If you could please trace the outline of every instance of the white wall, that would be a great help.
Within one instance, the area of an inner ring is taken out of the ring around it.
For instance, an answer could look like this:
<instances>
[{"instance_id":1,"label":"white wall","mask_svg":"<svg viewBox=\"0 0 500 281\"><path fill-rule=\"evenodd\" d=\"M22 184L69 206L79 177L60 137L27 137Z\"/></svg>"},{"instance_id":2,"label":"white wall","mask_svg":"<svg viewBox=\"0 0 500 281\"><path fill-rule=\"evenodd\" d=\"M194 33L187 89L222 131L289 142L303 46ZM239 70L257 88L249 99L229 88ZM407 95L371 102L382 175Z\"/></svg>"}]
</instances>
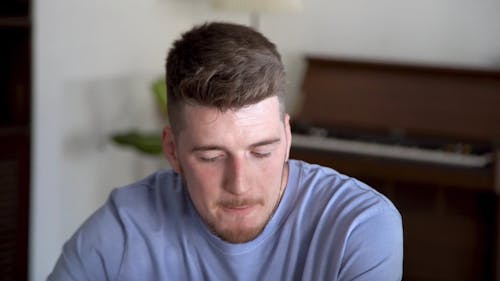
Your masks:
<instances>
[{"instance_id":1,"label":"white wall","mask_svg":"<svg viewBox=\"0 0 500 281\"><path fill-rule=\"evenodd\" d=\"M500 69L500 1L496 0L425 0L415 1L381 0L377 1L367 0L303 0L304 11L299 15L263 16L261 26L263 31L277 43L285 57L285 62L291 78L290 85L294 94L289 100L289 107L292 111L297 103L297 90L300 86L300 81L305 62L303 58L305 54L311 54L340 57L414 63Z\"/></svg>"},{"instance_id":2,"label":"white wall","mask_svg":"<svg viewBox=\"0 0 500 281\"><path fill-rule=\"evenodd\" d=\"M148 129L160 128L161 120L154 114L149 85L151 80L162 73L166 49L177 36L194 24L213 19L247 23L248 17L242 13L212 11L206 0L86 0L40 0L34 1L34 89L33 122L34 128L32 189L30 274L31 280L43 280L52 268L63 244L88 215L102 203L111 189L130 182L165 164L161 159L150 158L110 145L108 135L115 131L133 127ZM287 103L289 109L294 110L304 64L303 55L311 53L336 56L484 67L500 67L500 2L496 0L433 0L411 1L383 0L378 1L358 0L306 0L302 13L289 15L261 15L261 30L278 45L283 55L289 76L291 96Z\"/></svg>"},{"instance_id":3,"label":"white wall","mask_svg":"<svg viewBox=\"0 0 500 281\"><path fill-rule=\"evenodd\" d=\"M43 280L52 268L64 242L91 212L101 205L112 188L126 184L147 174L158 167L165 164L161 159L142 156L134 152L115 147L107 140L111 133L129 128L161 129L161 120L155 115L152 96L149 89L151 81L162 73L167 48L179 33L204 20L224 17L232 21L246 22L246 15L224 15L210 10L206 2L191 0L124 0L120 1L104 0L40 0L34 1L34 111L33 176L31 214L31 238L30 271L31 280Z\"/></svg>"}]
</instances>

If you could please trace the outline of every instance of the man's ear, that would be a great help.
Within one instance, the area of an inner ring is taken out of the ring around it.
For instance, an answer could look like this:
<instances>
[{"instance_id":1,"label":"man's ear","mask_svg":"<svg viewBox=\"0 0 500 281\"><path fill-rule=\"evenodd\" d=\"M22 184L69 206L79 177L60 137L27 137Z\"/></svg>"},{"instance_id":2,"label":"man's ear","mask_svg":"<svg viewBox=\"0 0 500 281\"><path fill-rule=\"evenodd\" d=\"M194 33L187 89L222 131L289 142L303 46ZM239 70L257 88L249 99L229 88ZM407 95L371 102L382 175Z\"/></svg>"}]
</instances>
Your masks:
<instances>
[{"instance_id":1,"label":"man's ear","mask_svg":"<svg viewBox=\"0 0 500 281\"><path fill-rule=\"evenodd\" d=\"M178 157L177 158L176 147L175 138L172 130L170 126L165 126L163 130L162 137L162 143L163 153L164 155L167 159L172 168L178 173L180 173L180 165Z\"/></svg>"},{"instance_id":2,"label":"man's ear","mask_svg":"<svg viewBox=\"0 0 500 281\"><path fill-rule=\"evenodd\" d=\"M288 161L291 147L292 142L292 138L290 122L290 118L289 114L285 114L284 125L285 125L285 129L286 145L287 145L286 150L286 156L285 161Z\"/></svg>"}]
</instances>

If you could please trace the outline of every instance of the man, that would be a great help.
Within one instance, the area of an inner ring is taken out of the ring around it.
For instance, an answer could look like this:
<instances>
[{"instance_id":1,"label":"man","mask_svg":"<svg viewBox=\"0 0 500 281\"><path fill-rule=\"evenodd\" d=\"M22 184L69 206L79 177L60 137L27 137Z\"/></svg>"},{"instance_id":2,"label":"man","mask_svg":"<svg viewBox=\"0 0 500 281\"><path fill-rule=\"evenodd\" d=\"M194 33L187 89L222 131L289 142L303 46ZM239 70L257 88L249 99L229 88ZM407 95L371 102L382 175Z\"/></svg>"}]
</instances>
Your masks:
<instances>
[{"instance_id":1,"label":"man","mask_svg":"<svg viewBox=\"0 0 500 281\"><path fill-rule=\"evenodd\" d=\"M175 42L167 57L168 108L170 123L163 131L163 145L164 153L173 169L160 171L136 183L113 191L107 203L88 219L65 245L61 256L48 280L371 280L391 281L402 279L402 231L400 215L390 201L363 183L327 168L289 159L291 140L289 118L284 109L285 77L282 62L275 46L259 33L247 27L222 23L210 23L193 28Z\"/></svg>"}]
</instances>

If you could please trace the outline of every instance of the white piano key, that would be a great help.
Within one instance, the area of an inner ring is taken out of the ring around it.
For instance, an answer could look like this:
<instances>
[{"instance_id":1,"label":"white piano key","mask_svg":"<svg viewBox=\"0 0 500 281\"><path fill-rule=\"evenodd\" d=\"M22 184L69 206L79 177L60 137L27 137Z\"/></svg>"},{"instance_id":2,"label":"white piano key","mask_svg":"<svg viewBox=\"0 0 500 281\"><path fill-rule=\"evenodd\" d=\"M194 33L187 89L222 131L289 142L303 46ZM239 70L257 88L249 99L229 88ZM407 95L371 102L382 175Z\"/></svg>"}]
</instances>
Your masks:
<instances>
[{"instance_id":1,"label":"white piano key","mask_svg":"<svg viewBox=\"0 0 500 281\"><path fill-rule=\"evenodd\" d=\"M310 148L365 155L370 156L383 157L432 163L472 167L482 167L492 162L493 157L492 153L488 153L481 155L468 155L438 150L433 150L413 147L409 147L366 142L328 137L300 135L298 134L292 134L292 145L296 147Z\"/></svg>"}]
</instances>

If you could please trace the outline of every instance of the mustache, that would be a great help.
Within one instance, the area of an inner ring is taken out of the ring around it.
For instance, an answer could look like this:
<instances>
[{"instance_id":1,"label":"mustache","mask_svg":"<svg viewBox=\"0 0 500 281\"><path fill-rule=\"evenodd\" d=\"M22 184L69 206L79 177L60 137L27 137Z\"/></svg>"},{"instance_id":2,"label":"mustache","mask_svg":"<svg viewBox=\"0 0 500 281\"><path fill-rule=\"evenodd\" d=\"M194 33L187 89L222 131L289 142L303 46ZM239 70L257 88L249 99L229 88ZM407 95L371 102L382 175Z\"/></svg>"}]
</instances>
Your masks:
<instances>
[{"instance_id":1,"label":"mustache","mask_svg":"<svg viewBox=\"0 0 500 281\"><path fill-rule=\"evenodd\" d=\"M235 208L248 206L255 205L264 205L264 201L263 199L255 198L245 198L237 199L239 198L235 198L231 199L226 199L218 201L217 204L218 206L228 208Z\"/></svg>"}]
</instances>

